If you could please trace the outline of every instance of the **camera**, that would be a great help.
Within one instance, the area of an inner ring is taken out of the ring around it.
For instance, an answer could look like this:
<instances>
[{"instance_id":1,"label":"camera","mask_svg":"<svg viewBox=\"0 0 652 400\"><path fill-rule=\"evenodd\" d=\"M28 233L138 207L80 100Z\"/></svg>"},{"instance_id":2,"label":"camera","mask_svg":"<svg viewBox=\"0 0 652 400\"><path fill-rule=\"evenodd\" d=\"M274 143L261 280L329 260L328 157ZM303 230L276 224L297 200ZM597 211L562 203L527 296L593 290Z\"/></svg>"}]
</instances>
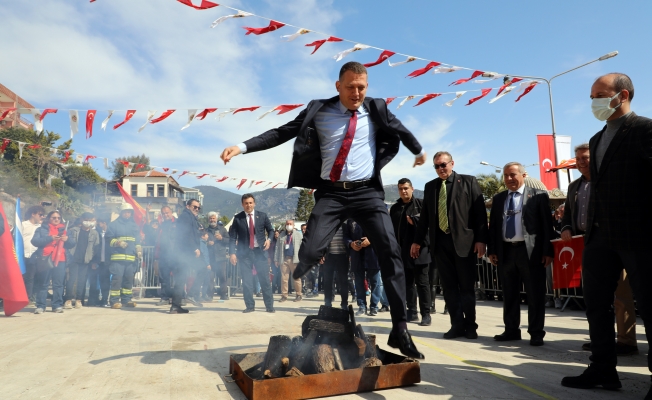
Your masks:
<instances>
[{"instance_id":1,"label":"camera","mask_svg":"<svg viewBox=\"0 0 652 400\"><path fill-rule=\"evenodd\" d=\"M43 201L39 204L42 206L52 206L53 203L50 201Z\"/></svg>"}]
</instances>

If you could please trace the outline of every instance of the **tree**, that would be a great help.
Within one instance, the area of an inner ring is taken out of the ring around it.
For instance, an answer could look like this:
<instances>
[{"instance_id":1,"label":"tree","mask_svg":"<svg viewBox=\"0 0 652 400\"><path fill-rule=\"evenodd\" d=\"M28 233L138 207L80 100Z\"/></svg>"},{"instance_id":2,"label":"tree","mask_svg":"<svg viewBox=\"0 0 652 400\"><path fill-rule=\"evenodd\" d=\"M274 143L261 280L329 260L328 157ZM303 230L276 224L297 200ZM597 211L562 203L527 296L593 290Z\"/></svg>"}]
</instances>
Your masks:
<instances>
[{"instance_id":1,"label":"tree","mask_svg":"<svg viewBox=\"0 0 652 400\"><path fill-rule=\"evenodd\" d=\"M495 195L507 189L502 178L497 175L491 174L478 174L476 177L480 186L483 196L485 201L490 200Z\"/></svg>"},{"instance_id":2,"label":"tree","mask_svg":"<svg viewBox=\"0 0 652 400\"><path fill-rule=\"evenodd\" d=\"M78 166L73 164L74 165L68 165L63 173L62 177L65 181L67 185L78 191L86 192L90 193L98 190L100 184L106 182L103 178L99 176L95 170L89 165Z\"/></svg>"},{"instance_id":3,"label":"tree","mask_svg":"<svg viewBox=\"0 0 652 400\"><path fill-rule=\"evenodd\" d=\"M314 197L309 189L301 189L299 193L297 204L297 209L295 215L297 220L302 221L307 221L310 215L315 204Z\"/></svg>"},{"instance_id":4,"label":"tree","mask_svg":"<svg viewBox=\"0 0 652 400\"><path fill-rule=\"evenodd\" d=\"M136 172L148 170L150 163L150 158L144 154L139 155L120 157L116 158L116 160L112 162L111 167L112 171L112 178L115 182L125 175L125 169L124 165L117 161L127 161L135 164L131 172ZM136 168L138 164L144 165L144 167Z\"/></svg>"},{"instance_id":5,"label":"tree","mask_svg":"<svg viewBox=\"0 0 652 400\"><path fill-rule=\"evenodd\" d=\"M228 216L224 215L223 215L218 218L218 221L221 221L225 227L229 222L230 220Z\"/></svg>"}]
</instances>

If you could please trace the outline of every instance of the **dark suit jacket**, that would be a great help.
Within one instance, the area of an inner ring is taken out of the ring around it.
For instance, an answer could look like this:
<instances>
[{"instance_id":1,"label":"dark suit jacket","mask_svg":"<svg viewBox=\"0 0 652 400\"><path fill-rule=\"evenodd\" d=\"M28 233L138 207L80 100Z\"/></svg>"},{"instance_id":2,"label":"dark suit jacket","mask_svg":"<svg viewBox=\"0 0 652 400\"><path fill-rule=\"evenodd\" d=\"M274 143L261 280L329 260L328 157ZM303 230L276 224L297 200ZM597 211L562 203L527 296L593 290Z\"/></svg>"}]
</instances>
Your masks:
<instances>
[{"instance_id":1,"label":"dark suit jacket","mask_svg":"<svg viewBox=\"0 0 652 400\"><path fill-rule=\"evenodd\" d=\"M421 247L418 259L413 259L410 254L411 245L414 241L416 230L421 218L421 211L423 207L423 200L413 197L411 201L407 204L399 197L395 204L391 206L389 211L394 229L395 235L401 249L401 253L405 267L410 268L416 264L419 265L428 264L432 261L429 249L429 239L426 239L427 244ZM411 216L414 225L410 225L405 216Z\"/></svg>"},{"instance_id":2,"label":"dark suit jacket","mask_svg":"<svg viewBox=\"0 0 652 400\"><path fill-rule=\"evenodd\" d=\"M598 223L601 234L607 238L610 246L617 250L646 250L649 246L652 222L652 208L649 203L652 196L652 187L648 180L652 174L652 119L638 116L632 112L615 135L604 156L600 170L597 169L596 149L605 129L593 136L590 141L591 163L591 193L585 242L590 243L593 223Z\"/></svg>"},{"instance_id":3,"label":"dark suit jacket","mask_svg":"<svg viewBox=\"0 0 652 400\"><path fill-rule=\"evenodd\" d=\"M183 256L194 257L195 250L200 250L200 246L201 238L199 230L201 229L201 225L195 215L188 209L184 208L180 216L176 221L175 239L178 253Z\"/></svg>"},{"instance_id":4,"label":"dark suit jacket","mask_svg":"<svg viewBox=\"0 0 652 400\"><path fill-rule=\"evenodd\" d=\"M577 229L577 194L580 184L583 180L581 177L569 184L564 209L564 215L561 222L561 226L560 233L567 229L570 229L572 235L576 235Z\"/></svg>"},{"instance_id":5,"label":"dark suit jacket","mask_svg":"<svg viewBox=\"0 0 652 400\"><path fill-rule=\"evenodd\" d=\"M264 150L277 146L291 139L296 138L288 183L288 187L300 187L316 189L321 182L321 170L322 164L319 139L314 122L314 117L323 105L339 101L339 96L329 99L313 100L307 106L295 119L280 127L268 131L244 142L248 153ZM391 161L398 151L401 142L414 154L419 154L422 150L421 146L412 134L388 109L384 99L366 97L363 104L369 111L370 117L377 129L376 141L375 175L382 185L380 170Z\"/></svg>"},{"instance_id":6,"label":"dark suit jacket","mask_svg":"<svg viewBox=\"0 0 652 400\"><path fill-rule=\"evenodd\" d=\"M239 258L245 251L249 251L249 230L247 222L248 215L243 211L235 216L232 224L229 230L229 254L236 254ZM267 232L267 237L273 237L274 233L273 227L266 213L256 210L254 211L254 234L260 248L262 251L266 239L265 232Z\"/></svg>"},{"instance_id":7,"label":"dark suit jacket","mask_svg":"<svg viewBox=\"0 0 652 400\"><path fill-rule=\"evenodd\" d=\"M488 243L488 233L486 211L484 200L479 184L474 176L458 174L453 171L453 181L452 190L449 196L450 202L448 209L449 228L452 236L456 252L461 257L468 257L473 249L474 242ZM423 207L414 242L423 246L425 238L429 228L430 246L434 253L436 245L436 234L439 224L438 201L442 182L441 178L437 178L425 184Z\"/></svg>"},{"instance_id":8,"label":"dark suit jacket","mask_svg":"<svg viewBox=\"0 0 652 400\"><path fill-rule=\"evenodd\" d=\"M357 251L353 250L351 247L351 242L358 240L366 236L363 231L361 226L356 223L354 225L353 220L349 220L343 227L343 239L345 244L349 250L349 254L351 259L351 271L370 270L377 270L381 268L372 246L365 247Z\"/></svg>"},{"instance_id":9,"label":"dark suit jacket","mask_svg":"<svg viewBox=\"0 0 652 400\"><path fill-rule=\"evenodd\" d=\"M543 256L554 256L553 246L550 241L553 233L552 220L549 204L549 197L547 192L525 186L523 197L521 217L523 233L530 264L534 266L542 265L541 260ZM507 190L494 195L490 216L488 254L498 256L498 265L504 260L503 253L503 225L505 201L509 192Z\"/></svg>"}]
</instances>

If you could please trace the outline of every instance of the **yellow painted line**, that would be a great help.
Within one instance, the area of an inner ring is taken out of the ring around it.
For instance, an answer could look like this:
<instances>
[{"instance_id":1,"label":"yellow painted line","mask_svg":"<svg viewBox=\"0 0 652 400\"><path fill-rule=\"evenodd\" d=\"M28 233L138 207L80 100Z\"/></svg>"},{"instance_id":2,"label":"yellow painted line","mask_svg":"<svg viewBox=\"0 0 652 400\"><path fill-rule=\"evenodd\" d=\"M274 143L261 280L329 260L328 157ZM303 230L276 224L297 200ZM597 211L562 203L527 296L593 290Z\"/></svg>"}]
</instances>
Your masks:
<instances>
[{"instance_id":1,"label":"yellow painted line","mask_svg":"<svg viewBox=\"0 0 652 400\"><path fill-rule=\"evenodd\" d=\"M428 347L438 352L465 364L475 368L482 372L487 373L495 377L536 395L548 400L556 400L556 398L533 388L517 381L517 380L508 377L495 372L488 368L477 365L450 352L413 337L413 341ZM390 326L381 323L376 323L374 324L388 328Z\"/></svg>"}]
</instances>

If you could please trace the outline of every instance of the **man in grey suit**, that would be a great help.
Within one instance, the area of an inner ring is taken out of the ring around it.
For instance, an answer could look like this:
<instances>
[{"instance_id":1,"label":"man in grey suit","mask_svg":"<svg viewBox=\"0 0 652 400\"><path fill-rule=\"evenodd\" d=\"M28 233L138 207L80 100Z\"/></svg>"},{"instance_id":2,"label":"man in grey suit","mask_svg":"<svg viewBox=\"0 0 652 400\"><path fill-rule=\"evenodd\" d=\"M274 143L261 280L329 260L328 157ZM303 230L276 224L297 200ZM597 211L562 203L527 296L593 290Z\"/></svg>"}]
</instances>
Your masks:
<instances>
[{"instance_id":1,"label":"man in grey suit","mask_svg":"<svg viewBox=\"0 0 652 400\"><path fill-rule=\"evenodd\" d=\"M500 278L503 285L504 308L503 317L506 331L493 337L497 341L521 340L520 321L520 289L522 280L528 297L528 332L531 336L530 346L543 346L545 310L546 276L545 266L552 262L553 248L550 242L553 230L547 192L525 186L524 181L525 169L519 162L510 162L503 167L504 182L509 190L494 195L490 216L488 252L491 263L497 265Z\"/></svg>"}]
</instances>

